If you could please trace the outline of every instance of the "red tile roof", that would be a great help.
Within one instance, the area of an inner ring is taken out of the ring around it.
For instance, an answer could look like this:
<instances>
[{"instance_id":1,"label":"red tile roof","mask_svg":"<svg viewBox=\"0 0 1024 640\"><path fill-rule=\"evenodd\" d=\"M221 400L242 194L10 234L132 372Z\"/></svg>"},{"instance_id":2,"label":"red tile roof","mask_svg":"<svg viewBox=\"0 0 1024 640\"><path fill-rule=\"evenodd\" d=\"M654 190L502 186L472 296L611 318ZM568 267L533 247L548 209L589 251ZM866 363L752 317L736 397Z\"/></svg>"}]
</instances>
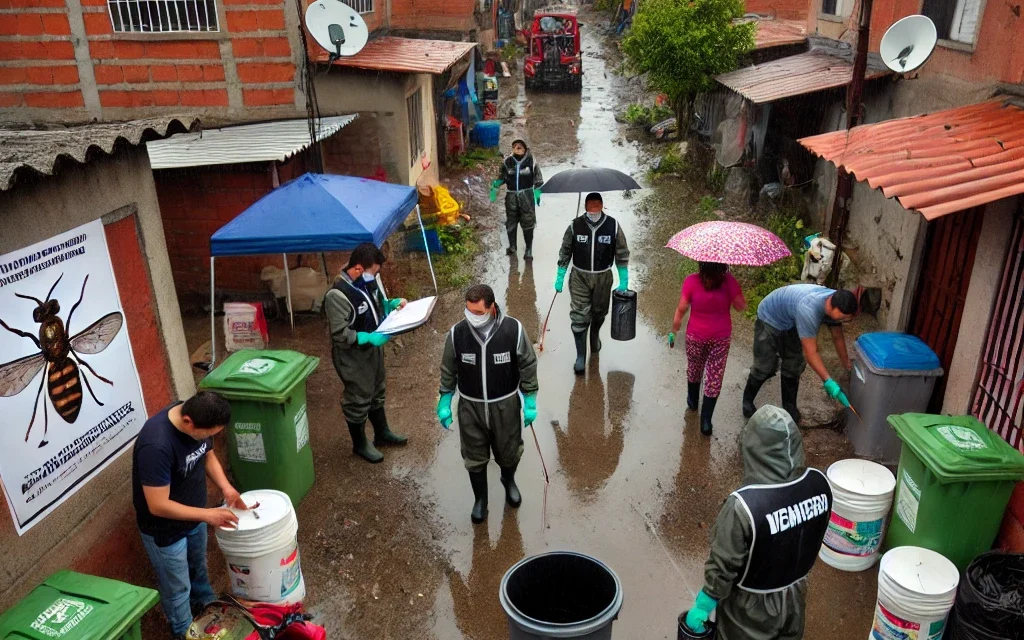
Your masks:
<instances>
[{"instance_id":1,"label":"red tile roof","mask_svg":"<svg viewBox=\"0 0 1024 640\"><path fill-rule=\"evenodd\" d=\"M808 52L741 69L717 76L717 81L755 103L767 103L786 98L845 86L851 81L853 70L852 63L824 52L812 50ZM885 76L888 71L869 66L864 78L871 79Z\"/></svg>"},{"instance_id":2,"label":"red tile roof","mask_svg":"<svg viewBox=\"0 0 1024 640\"><path fill-rule=\"evenodd\" d=\"M841 131L804 138L798 141L813 153L845 169L857 178L882 191L886 197L895 197L904 208L918 211L928 220L1012 196L1024 193L1024 109L1005 98L998 98L978 104L918 116L859 126L847 132Z\"/></svg>"},{"instance_id":3,"label":"red tile roof","mask_svg":"<svg viewBox=\"0 0 1024 640\"><path fill-rule=\"evenodd\" d=\"M372 40L356 55L338 59L334 64L337 66L389 72L442 74L453 66L477 45L475 43L406 38L386 36ZM325 62L329 59L326 51L322 51L317 58L317 62Z\"/></svg>"},{"instance_id":4,"label":"red tile roof","mask_svg":"<svg viewBox=\"0 0 1024 640\"><path fill-rule=\"evenodd\" d=\"M807 40L806 22L802 20L788 20L762 19L757 21L757 27L755 35L755 48L760 49L802 43Z\"/></svg>"}]
</instances>

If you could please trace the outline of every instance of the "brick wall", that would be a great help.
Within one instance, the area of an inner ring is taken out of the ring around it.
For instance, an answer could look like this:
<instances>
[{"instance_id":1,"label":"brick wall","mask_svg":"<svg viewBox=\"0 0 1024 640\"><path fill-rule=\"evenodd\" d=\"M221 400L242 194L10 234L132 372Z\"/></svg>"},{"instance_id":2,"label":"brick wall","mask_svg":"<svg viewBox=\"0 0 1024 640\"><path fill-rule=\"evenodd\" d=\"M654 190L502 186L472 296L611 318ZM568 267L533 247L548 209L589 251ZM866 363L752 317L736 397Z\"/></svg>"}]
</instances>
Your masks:
<instances>
[{"instance_id":1,"label":"brick wall","mask_svg":"<svg viewBox=\"0 0 1024 640\"><path fill-rule=\"evenodd\" d=\"M289 0L218 0L220 32L167 34L143 33L115 33L106 0L0 0L0 106L17 120L122 120L161 113L182 112L253 119L301 115L303 100L296 70L302 59L297 10Z\"/></svg>"},{"instance_id":2,"label":"brick wall","mask_svg":"<svg viewBox=\"0 0 1024 640\"><path fill-rule=\"evenodd\" d=\"M811 10L808 0L746 0L746 12L771 15L781 19L804 19ZM816 14L821 0L809 0L814 6L813 10Z\"/></svg>"},{"instance_id":3,"label":"brick wall","mask_svg":"<svg viewBox=\"0 0 1024 640\"><path fill-rule=\"evenodd\" d=\"M391 28L396 29L411 29L467 32L476 28L474 12L478 3L474 0L391 0Z\"/></svg>"},{"instance_id":4,"label":"brick wall","mask_svg":"<svg viewBox=\"0 0 1024 640\"><path fill-rule=\"evenodd\" d=\"M354 121L339 132L322 143L324 173L366 177L378 177L384 170L381 149L381 141L378 129L378 120L371 114L363 113ZM390 180L395 180L398 176L385 176Z\"/></svg>"}]
</instances>

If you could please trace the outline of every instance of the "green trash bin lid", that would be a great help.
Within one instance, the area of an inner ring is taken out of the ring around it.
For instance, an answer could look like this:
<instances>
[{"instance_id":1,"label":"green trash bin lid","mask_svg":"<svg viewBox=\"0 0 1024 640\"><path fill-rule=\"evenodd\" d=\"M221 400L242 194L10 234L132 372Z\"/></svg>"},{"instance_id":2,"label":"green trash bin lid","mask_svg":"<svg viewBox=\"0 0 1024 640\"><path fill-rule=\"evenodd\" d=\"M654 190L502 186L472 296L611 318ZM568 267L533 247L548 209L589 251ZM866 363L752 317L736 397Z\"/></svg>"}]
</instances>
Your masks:
<instances>
[{"instance_id":1,"label":"green trash bin lid","mask_svg":"<svg viewBox=\"0 0 1024 640\"><path fill-rule=\"evenodd\" d=\"M159 596L157 591L109 579L67 571L61 571L49 577L20 602L0 616L0 640L26 639L39 640L106 640L118 638L125 633L151 608L157 604Z\"/></svg>"},{"instance_id":2,"label":"green trash bin lid","mask_svg":"<svg viewBox=\"0 0 1024 640\"><path fill-rule=\"evenodd\" d=\"M888 420L902 440L935 475L941 483L980 481L999 481L1024 479L1024 457L1017 451L979 421L972 416L947 416L912 413L888 416Z\"/></svg>"},{"instance_id":3,"label":"green trash bin lid","mask_svg":"<svg viewBox=\"0 0 1024 640\"><path fill-rule=\"evenodd\" d=\"M241 350L231 355L219 366L207 375L199 385L201 389L216 391L230 400L246 400L276 403L284 403L294 387L306 378L319 365L319 358L288 350Z\"/></svg>"}]
</instances>

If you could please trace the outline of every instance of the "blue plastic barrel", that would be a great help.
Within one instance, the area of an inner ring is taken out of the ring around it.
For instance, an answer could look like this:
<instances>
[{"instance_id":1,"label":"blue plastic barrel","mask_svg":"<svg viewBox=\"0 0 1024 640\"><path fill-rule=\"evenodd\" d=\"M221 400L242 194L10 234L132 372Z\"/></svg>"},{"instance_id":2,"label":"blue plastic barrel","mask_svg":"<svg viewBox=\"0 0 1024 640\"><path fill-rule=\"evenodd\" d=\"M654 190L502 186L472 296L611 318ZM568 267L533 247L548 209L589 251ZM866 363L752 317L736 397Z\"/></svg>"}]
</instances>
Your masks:
<instances>
[{"instance_id":1,"label":"blue plastic barrel","mask_svg":"<svg viewBox=\"0 0 1024 640\"><path fill-rule=\"evenodd\" d=\"M487 120L478 122L474 129L475 138L478 144L482 147L488 148L500 146L501 123L497 120Z\"/></svg>"}]
</instances>

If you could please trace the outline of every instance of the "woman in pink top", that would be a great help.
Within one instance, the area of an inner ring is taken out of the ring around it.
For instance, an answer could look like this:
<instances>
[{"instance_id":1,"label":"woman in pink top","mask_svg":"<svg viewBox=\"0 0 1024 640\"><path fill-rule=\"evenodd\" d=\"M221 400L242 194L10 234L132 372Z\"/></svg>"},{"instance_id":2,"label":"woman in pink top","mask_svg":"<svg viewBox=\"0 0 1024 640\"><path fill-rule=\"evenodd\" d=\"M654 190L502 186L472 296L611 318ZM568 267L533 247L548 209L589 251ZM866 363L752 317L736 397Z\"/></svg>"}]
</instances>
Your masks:
<instances>
[{"instance_id":1,"label":"woman in pink top","mask_svg":"<svg viewBox=\"0 0 1024 640\"><path fill-rule=\"evenodd\" d=\"M675 337L688 310L690 314L686 330L686 343L688 390L687 405L692 412L697 410L701 379L706 372L706 378L700 428L703 435L711 435L713 427L711 420L720 391L729 349L732 329L731 308L741 311L746 309L746 302L738 283L723 263L699 262L699 273L688 276L683 282L680 300L674 319L672 330L668 337L670 347L674 347Z\"/></svg>"}]
</instances>

